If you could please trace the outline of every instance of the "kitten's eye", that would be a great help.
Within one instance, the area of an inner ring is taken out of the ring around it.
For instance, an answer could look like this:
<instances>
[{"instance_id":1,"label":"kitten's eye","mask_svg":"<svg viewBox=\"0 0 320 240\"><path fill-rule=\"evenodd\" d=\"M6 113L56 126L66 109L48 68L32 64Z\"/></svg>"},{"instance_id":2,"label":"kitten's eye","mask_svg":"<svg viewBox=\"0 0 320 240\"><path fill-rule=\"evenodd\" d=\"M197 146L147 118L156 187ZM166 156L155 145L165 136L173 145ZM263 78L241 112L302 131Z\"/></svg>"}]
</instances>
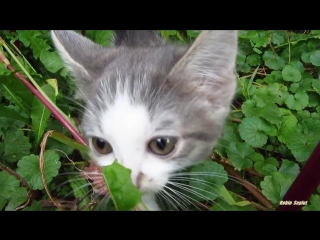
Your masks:
<instances>
[{"instance_id":1,"label":"kitten's eye","mask_svg":"<svg viewBox=\"0 0 320 240\"><path fill-rule=\"evenodd\" d=\"M160 137L151 140L148 145L149 150L154 154L162 156L170 154L174 149L177 141L175 138L160 138Z\"/></svg>"},{"instance_id":2,"label":"kitten's eye","mask_svg":"<svg viewBox=\"0 0 320 240\"><path fill-rule=\"evenodd\" d=\"M112 152L112 148L110 144L106 141L100 138L93 137L92 140L92 144L94 148L99 154L104 154L102 155L108 154Z\"/></svg>"}]
</instances>

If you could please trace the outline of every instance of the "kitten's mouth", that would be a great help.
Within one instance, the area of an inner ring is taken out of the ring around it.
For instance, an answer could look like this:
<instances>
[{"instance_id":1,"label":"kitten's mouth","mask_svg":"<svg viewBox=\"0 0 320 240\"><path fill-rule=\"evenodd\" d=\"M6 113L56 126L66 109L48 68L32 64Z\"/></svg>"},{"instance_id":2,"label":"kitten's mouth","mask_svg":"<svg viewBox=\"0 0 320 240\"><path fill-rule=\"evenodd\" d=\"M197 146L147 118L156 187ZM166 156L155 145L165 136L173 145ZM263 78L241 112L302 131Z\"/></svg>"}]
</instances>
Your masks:
<instances>
[{"instance_id":1,"label":"kitten's mouth","mask_svg":"<svg viewBox=\"0 0 320 240\"><path fill-rule=\"evenodd\" d=\"M103 177L102 172L102 168L95 164L94 161L90 161L90 163L89 167L85 167L83 172L82 172L79 174L87 180L91 181L91 182L93 189L94 192L101 195L108 195L109 193L108 188L107 190L106 184Z\"/></svg>"}]
</instances>

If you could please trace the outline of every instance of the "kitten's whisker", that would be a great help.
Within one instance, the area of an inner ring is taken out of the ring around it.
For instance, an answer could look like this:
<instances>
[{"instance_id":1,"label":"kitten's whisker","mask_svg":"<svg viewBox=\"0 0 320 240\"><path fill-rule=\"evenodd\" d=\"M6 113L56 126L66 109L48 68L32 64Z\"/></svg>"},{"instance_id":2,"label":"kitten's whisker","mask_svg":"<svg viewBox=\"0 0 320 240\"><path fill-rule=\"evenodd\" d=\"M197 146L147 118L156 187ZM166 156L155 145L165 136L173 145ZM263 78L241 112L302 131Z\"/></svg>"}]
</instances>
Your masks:
<instances>
[{"instance_id":1,"label":"kitten's whisker","mask_svg":"<svg viewBox=\"0 0 320 240\"><path fill-rule=\"evenodd\" d=\"M201 197L208 201L212 201L211 199L203 195L202 194L191 189L187 189L190 188L191 188L199 190L208 194L210 194L217 198L222 199L220 200L226 201L223 198L218 195L211 192L209 192L200 188L188 185L188 184L172 182L169 183L177 187L182 187L182 186L186 188L185 190L191 192L189 193L193 193L193 194ZM212 189L217 190L212 187L211 187ZM199 183L202 184L204 183Z\"/></svg>"},{"instance_id":2,"label":"kitten's whisker","mask_svg":"<svg viewBox=\"0 0 320 240\"><path fill-rule=\"evenodd\" d=\"M86 107L86 106L81 104L80 102L73 99L74 98L64 97L67 99L75 103L77 106L82 108L84 110L81 110L81 113L84 114L86 110L93 118L95 116L91 110ZM94 107L93 109L96 110L96 108L93 104L89 106ZM76 109L78 107L71 106ZM65 105L68 107L71 107L67 105ZM87 102L87 103L91 104L88 102ZM84 94L83 96L85 97ZM64 105L59 105L62 106Z\"/></svg>"},{"instance_id":3,"label":"kitten's whisker","mask_svg":"<svg viewBox=\"0 0 320 240\"><path fill-rule=\"evenodd\" d=\"M155 195L156 197L158 199L161 205L162 205L163 209L165 206L164 203L162 202L161 197L160 198L161 194L159 193L159 195L157 194ZM159 195L160 195L160 196Z\"/></svg>"},{"instance_id":4,"label":"kitten's whisker","mask_svg":"<svg viewBox=\"0 0 320 240\"><path fill-rule=\"evenodd\" d=\"M69 179L63 182L58 185L56 185L53 189L52 187L51 191L55 191L56 189L65 185L68 183L77 181L82 178L80 177L77 178Z\"/></svg>"},{"instance_id":5,"label":"kitten's whisker","mask_svg":"<svg viewBox=\"0 0 320 240\"><path fill-rule=\"evenodd\" d=\"M180 198L188 203L193 205L194 206L200 211L200 209L192 202L193 201L197 202L198 203L202 205L199 201L197 201L191 197L181 192L179 192L171 188L169 189L175 193L175 194L179 195ZM174 184L168 183L172 185ZM191 199L192 201L191 201L188 199ZM169 186L164 186L167 187Z\"/></svg>"},{"instance_id":6,"label":"kitten's whisker","mask_svg":"<svg viewBox=\"0 0 320 240\"><path fill-rule=\"evenodd\" d=\"M100 176L104 175L102 173L98 172L92 172L83 171L79 172L65 172L57 174L60 176L67 175L78 175L82 176L79 174L83 173L93 175Z\"/></svg>"},{"instance_id":7,"label":"kitten's whisker","mask_svg":"<svg viewBox=\"0 0 320 240\"><path fill-rule=\"evenodd\" d=\"M95 197L94 198L95 194L93 189L89 189L89 191L80 199L82 200L78 202L79 205L82 201L86 200L84 199L90 195L89 199L90 197L90 199L88 204L86 205L89 205L94 203L96 198ZM81 208L83 207L82 205Z\"/></svg>"},{"instance_id":8,"label":"kitten's whisker","mask_svg":"<svg viewBox=\"0 0 320 240\"><path fill-rule=\"evenodd\" d=\"M213 190L217 191L218 189L211 186L208 184L211 184L215 186L219 186L218 185L210 182L198 179L188 178L184 178L182 177L177 179L175 178L169 178L173 180L174 180L190 182L193 182L205 185L206 186L213 189ZM218 198L226 202L228 202L225 199L217 195L216 195ZM193 186L188 185L189 187L194 188Z\"/></svg>"},{"instance_id":9,"label":"kitten's whisker","mask_svg":"<svg viewBox=\"0 0 320 240\"><path fill-rule=\"evenodd\" d=\"M211 199L189 188L191 188L198 189L202 191L206 192L215 196L215 197L218 196L214 194L201 189L196 187L192 187L186 184L179 183L168 181L168 183L179 188L187 191L194 194L195 195L199 197L204 199L205 200L210 201Z\"/></svg>"},{"instance_id":10,"label":"kitten's whisker","mask_svg":"<svg viewBox=\"0 0 320 240\"><path fill-rule=\"evenodd\" d=\"M74 191L82 189L86 187L91 186L91 183L86 183L88 184L83 184L83 185L75 189L72 189L69 193L65 195L62 199L65 199L71 195Z\"/></svg>"},{"instance_id":11,"label":"kitten's whisker","mask_svg":"<svg viewBox=\"0 0 320 240\"><path fill-rule=\"evenodd\" d=\"M169 183L175 186L190 192L191 193L208 201L212 201L211 199L206 196L202 195L202 194L191 189L188 188L191 188L196 189L200 191L205 192L212 195L217 198L222 199L224 202L225 200L219 196L215 194L199 188L197 187L191 186L186 184L173 182L168 181L168 183ZM215 204L217 204L222 208L218 203Z\"/></svg>"},{"instance_id":12,"label":"kitten's whisker","mask_svg":"<svg viewBox=\"0 0 320 240\"><path fill-rule=\"evenodd\" d=\"M184 203L182 201L182 203L180 202L178 197L175 195L171 193L174 193L174 191L172 191L172 189L167 186L163 186L169 190L169 191L166 192L170 195L170 197L178 204L176 205L182 209L183 210L187 210L185 211L189 210L186 208Z\"/></svg>"},{"instance_id":13,"label":"kitten's whisker","mask_svg":"<svg viewBox=\"0 0 320 240\"><path fill-rule=\"evenodd\" d=\"M165 194L162 196L166 198L164 199L167 199L170 204L178 211L179 211L178 207L174 204L175 203L171 201L170 198L173 198L171 196L166 190L162 189L161 191Z\"/></svg>"},{"instance_id":14,"label":"kitten's whisker","mask_svg":"<svg viewBox=\"0 0 320 240\"><path fill-rule=\"evenodd\" d=\"M172 180L184 181L195 182L200 183L206 186L215 189L211 186L210 185L210 184L214 186L219 186L218 184L212 183L208 181L203 180L194 178L178 177L176 178L169 178Z\"/></svg>"},{"instance_id":15,"label":"kitten's whisker","mask_svg":"<svg viewBox=\"0 0 320 240\"><path fill-rule=\"evenodd\" d=\"M227 177L223 174L222 174L219 176L220 175L216 173L204 172L191 172L193 173L188 173L178 174L180 175L176 174L172 174L171 176L185 176L189 175L193 176L191 175L198 176L206 176L219 177L224 178ZM238 178L228 175L228 180L230 180L240 184L242 185L244 184L240 182Z\"/></svg>"},{"instance_id":16,"label":"kitten's whisker","mask_svg":"<svg viewBox=\"0 0 320 240\"><path fill-rule=\"evenodd\" d=\"M188 211L188 207L186 206L184 202L180 202L179 205L182 209ZM167 186L163 186L168 189L177 195L176 198L178 198L179 194L178 192L177 194L177 191ZM173 194L172 196L174 196ZM180 198L181 200L181 197Z\"/></svg>"},{"instance_id":17,"label":"kitten's whisker","mask_svg":"<svg viewBox=\"0 0 320 240\"><path fill-rule=\"evenodd\" d=\"M161 199L161 196L167 204L169 203L170 205L170 203L167 198L163 192L163 190L161 190L156 194L160 195L159 199ZM163 206L165 206L164 204Z\"/></svg>"},{"instance_id":18,"label":"kitten's whisker","mask_svg":"<svg viewBox=\"0 0 320 240\"><path fill-rule=\"evenodd\" d=\"M103 204L108 204L111 199L110 194L105 194L107 195L103 195L102 199L100 200L98 204L95 208L95 211L103 210L102 207Z\"/></svg>"}]
</instances>

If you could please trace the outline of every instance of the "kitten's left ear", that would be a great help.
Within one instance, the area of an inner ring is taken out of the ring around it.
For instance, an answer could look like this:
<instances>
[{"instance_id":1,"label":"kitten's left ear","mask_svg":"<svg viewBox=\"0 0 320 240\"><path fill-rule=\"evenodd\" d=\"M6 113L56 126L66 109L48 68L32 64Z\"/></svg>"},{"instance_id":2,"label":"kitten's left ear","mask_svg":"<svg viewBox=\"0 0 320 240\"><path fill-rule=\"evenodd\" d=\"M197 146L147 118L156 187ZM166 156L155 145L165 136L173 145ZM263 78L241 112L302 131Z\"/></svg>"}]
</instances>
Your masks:
<instances>
[{"instance_id":1,"label":"kitten's left ear","mask_svg":"<svg viewBox=\"0 0 320 240\"><path fill-rule=\"evenodd\" d=\"M106 53L107 49L93 42L89 39L73 31L65 30L52 30L51 35L53 42L55 46L63 60L66 66L79 83L84 82L88 82L93 79L97 77L101 74L101 68L106 62Z\"/></svg>"},{"instance_id":2,"label":"kitten's left ear","mask_svg":"<svg viewBox=\"0 0 320 240\"><path fill-rule=\"evenodd\" d=\"M212 30L210 31L202 31L191 47L189 49L173 68L168 77L169 81L177 82L178 81L186 87L188 91L192 91L203 99L204 96L210 104L219 108L228 106L234 96L237 82L235 71L235 66L238 46L237 41L238 36L236 30Z\"/></svg>"}]
</instances>

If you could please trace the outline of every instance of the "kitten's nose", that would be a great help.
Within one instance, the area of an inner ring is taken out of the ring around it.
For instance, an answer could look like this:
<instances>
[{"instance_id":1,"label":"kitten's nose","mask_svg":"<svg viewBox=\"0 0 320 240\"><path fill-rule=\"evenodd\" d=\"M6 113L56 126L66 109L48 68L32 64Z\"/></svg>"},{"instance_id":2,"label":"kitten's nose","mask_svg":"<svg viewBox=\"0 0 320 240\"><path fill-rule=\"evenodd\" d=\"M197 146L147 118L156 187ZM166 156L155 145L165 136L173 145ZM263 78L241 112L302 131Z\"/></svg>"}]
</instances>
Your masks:
<instances>
[{"instance_id":1,"label":"kitten's nose","mask_svg":"<svg viewBox=\"0 0 320 240\"><path fill-rule=\"evenodd\" d=\"M136 181L136 186L139 190L141 188L143 177L144 179L144 174L140 171L137 176Z\"/></svg>"}]
</instances>

